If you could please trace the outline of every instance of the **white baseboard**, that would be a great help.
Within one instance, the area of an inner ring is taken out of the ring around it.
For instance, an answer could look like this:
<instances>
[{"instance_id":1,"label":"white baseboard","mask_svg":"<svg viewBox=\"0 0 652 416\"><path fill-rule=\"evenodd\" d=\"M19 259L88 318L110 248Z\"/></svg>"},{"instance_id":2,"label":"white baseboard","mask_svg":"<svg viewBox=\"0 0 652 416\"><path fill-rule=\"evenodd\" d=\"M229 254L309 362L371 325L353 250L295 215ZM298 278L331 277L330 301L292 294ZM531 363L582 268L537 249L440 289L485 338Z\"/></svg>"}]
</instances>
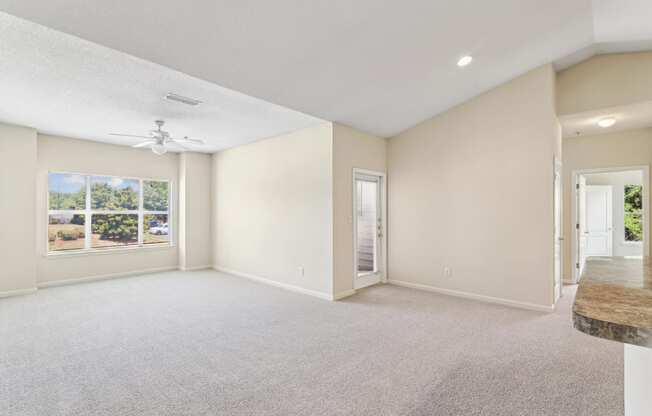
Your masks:
<instances>
[{"instance_id":1,"label":"white baseboard","mask_svg":"<svg viewBox=\"0 0 652 416\"><path fill-rule=\"evenodd\" d=\"M203 266L198 266L188 267L180 266L177 268L181 271L196 271L200 270L213 269L213 266L211 265L201 265Z\"/></svg>"},{"instance_id":2,"label":"white baseboard","mask_svg":"<svg viewBox=\"0 0 652 416\"><path fill-rule=\"evenodd\" d=\"M219 266L215 266L213 267L216 271L244 278L261 283L299 293L308 295L327 300L334 300L333 296L329 294L312 290L289 284L280 282L263 277L230 269Z\"/></svg>"},{"instance_id":3,"label":"white baseboard","mask_svg":"<svg viewBox=\"0 0 652 416\"><path fill-rule=\"evenodd\" d=\"M352 289L344 291L334 294L332 297L332 300L340 300L355 294L356 292L356 290L355 289Z\"/></svg>"},{"instance_id":4,"label":"white baseboard","mask_svg":"<svg viewBox=\"0 0 652 416\"><path fill-rule=\"evenodd\" d=\"M37 288L43 288L60 286L104 280L147 274L176 270L179 268L175 266L168 267L154 268L125 272L100 275L78 278L69 279L53 281L43 282L37 284Z\"/></svg>"},{"instance_id":5,"label":"white baseboard","mask_svg":"<svg viewBox=\"0 0 652 416\"><path fill-rule=\"evenodd\" d=\"M23 289L6 291L0 292L0 298L4 298L8 297L26 295L34 293L37 291L37 288L30 288L28 289Z\"/></svg>"},{"instance_id":6,"label":"white baseboard","mask_svg":"<svg viewBox=\"0 0 652 416\"><path fill-rule=\"evenodd\" d=\"M577 284L574 281L570 280L568 280L564 279L562 282L563 284L570 285Z\"/></svg>"},{"instance_id":7,"label":"white baseboard","mask_svg":"<svg viewBox=\"0 0 652 416\"><path fill-rule=\"evenodd\" d=\"M548 306L510 300L465 292L457 291L449 289L439 288L432 286L391 279L387 281L389 284L421 290L442 294L468 299L497 304L523 309L550 313L554 311L554 305Z\"/></svg>"}]
</instances>

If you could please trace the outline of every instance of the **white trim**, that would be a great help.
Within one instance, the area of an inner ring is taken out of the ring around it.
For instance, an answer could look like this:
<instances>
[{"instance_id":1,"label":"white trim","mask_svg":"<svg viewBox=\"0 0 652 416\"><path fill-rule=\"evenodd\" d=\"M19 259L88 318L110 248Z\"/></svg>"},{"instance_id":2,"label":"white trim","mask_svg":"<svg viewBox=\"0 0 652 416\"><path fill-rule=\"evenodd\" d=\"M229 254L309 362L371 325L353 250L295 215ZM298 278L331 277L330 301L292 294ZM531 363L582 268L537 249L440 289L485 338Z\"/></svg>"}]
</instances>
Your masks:
<instances>
[{"instance_id":1,"label":"white trim","mask_svg":"<svg viewBox=\"0 0 652 416\"><path fill-rule=\"evenodd\" d=\"M564 253L565 249L564 230L564 188L563 165L561 160L556 155L553 158L553 242L553 266L555 263L555 250L558 244L560 249L559 258L559 298L555 292L556 284L556 270L553 270L553 304L556 304L563 296L564 268ZM559 198L559 224L555 221L557 214L555 207L556 198ZM559 187L559 195L557 195L555 187L557 184ZM557 236L557 225L559 225L559 234Z\"/></svg>"},{"instance_id":2,"label":"white trim","mask_svg":"<svg viewBox=\"0 0 652 416\"><path fill-rule=\"evenodd\" d=\"M260 283L307 295L330 301L335 299L333 295L308 289L293 285L276 281L263 277L230 269L219 266L213 266L213 269L217 271L235 276L245 278Z\"/></svg>"},{"instance_id":3,"label":"white trim","mask_svg":"<svg viewBox=\"0 0 652 416\"><path fill-rule=\"evenodd\" d=\"M50 259L63 258L78 257L113 254L121 254L152 251L172 249L176 248L175 245L168 243L160 243L158 244L145 244L141 246L135 245L110 247L90 249L86 249L63 251L55 251L44 254L43 257Z\"/></svg>"},{"instance_id":4,"label":"white trim","mask_svg":"<svg viewBox=\"0 0 652 416\"><path fill-rule=\"evenodd\" d=\"M36 288L30 288L28 289L22 289L6 291L0 292L0 298L4 298L16 296L26 295L35 293L38 289Z\"/></svg>"},{"instance_id":5,"label":"white trim","mask_svg":"<svg viewBox=\"0 0 652 416\"><path fill-rule=\"evenodd\" d=\"M431 286L403 281L390 279L387 283L399 286L420 290L432 292L462 298L513 307L517 308L549 313L554 312L554 305L547 306L524 302L515 301L503 298L499 298L476 294Z\"/></svg>"},{"instance_id":6,"label":"white trim","mask_svg":"<svg viewBox=\"0 0 652 416\"><path fill-rule=\"evenodd\" d=\"M637 165L633 166L629 166L602 168L580 169L571 171L571 221L571 272L572 283L577 283L579 280L578 270L576 266L578 259L579 244L577 240L577 231L573 224L577 224L579 220L578 215L578 197L577 187L579 176L586 174L618 172L640 170L643 172L643 221L644 243L643 252L645 256L650 256L649 232L650 222L649 200L650 190L649 188L650 184L649 165Z\"/></svg>"},{"instance_id":7,"label":"white trim","mask_svg":"<svg viewBox=\"0 0 652 416\"><path fill-rule=\"evenodd\" d=\"M103 280L108 280L112 279L139 275L156 273L168 271L178 270L178 266L167 266L169 267L152 268L126 272L115 273L100 275L69 279L43 282L37 284L37 288L44 288L69 285Z\"/></svg>"},{"instance_id":8,"label":"white trim","mask_svg":"<svg viewBox=\"0 0 652 416\"><path fill-rule=\"evenodd\" d=\"M336 301L339 300L346 298L355 294L357 290L353 289L349 289L351 290L346 290L335 294L332 296L332 300Z\"/></svg>"},{"instance_id":9,"label":"white trim","mask_svg":"<svg viewBox=\"0 0 652 416\"><path fill-rule=\"evenodd\" d=\"M211 265L205 265L189 267L185 267L180 265L178 268L178 270L186 272L204 270L209 269L213 269L213 266Z\"/></svg>"},{"instance_id":10,"label":"white trim","mask_svg":"<svg viewBox=\"0 0 652 416\"><path fill-rule=\"evenodd\" d=\"M379 274L379 280L382 284L387 282L388 256L387 219L388 221L387 208L387 173L354 167L352 170L352 182L351 186L352 206L351 211L353 220L352 225L353 251L353 260L352 280L354 291L357 285L358 274L357 255L357 198L356 175L366 175L378 177L380 182L380 206L382 222L381 259L382 263L381 268L382 269L373 274Z\"/></svg>"}]
</instances>

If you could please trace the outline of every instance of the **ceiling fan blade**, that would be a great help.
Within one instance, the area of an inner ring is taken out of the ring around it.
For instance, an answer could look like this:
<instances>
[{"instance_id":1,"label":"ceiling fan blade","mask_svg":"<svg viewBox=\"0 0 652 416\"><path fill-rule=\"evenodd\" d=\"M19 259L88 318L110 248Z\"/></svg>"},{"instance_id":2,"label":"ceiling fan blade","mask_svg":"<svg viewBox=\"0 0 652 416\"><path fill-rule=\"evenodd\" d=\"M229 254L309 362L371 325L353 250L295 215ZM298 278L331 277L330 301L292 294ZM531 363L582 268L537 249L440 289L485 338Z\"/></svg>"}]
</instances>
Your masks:
<instances>
[{"instance_id":1,"label":"ceiling fan blade","mask_svg":"<svg viewBox=\"0 0 652 416\"><path fill-rule=\"evenodd\" d=\"M109 135L116 136L124 137L137 138L146 139L150 139L152 138L151 136L147 136L135 135L125 134L109 133Z\"/></svg>"},{"instance_id":2,"label":"ceiling fan blade","mask_svg":"<svg viewBox=\"0 0 652 416\"><path fill-rule=\"evenodd\" d=\"M135 148L140 148L154 145L157 142L153 141L145 141L137 144L133 145L131 146Z\"/></svg>"},{"instance_id":3,"label":"ceiling fan blade","mask_svg":"<svg viewBox=\"0 0 652 416\"><path fill-rule=\"evenodd\" d=\"M183 138L171 138L171 140L178 143L182 143L199 145L203 145L205 144L204 140L185 137Z\"/></svg>"}]
</instances>

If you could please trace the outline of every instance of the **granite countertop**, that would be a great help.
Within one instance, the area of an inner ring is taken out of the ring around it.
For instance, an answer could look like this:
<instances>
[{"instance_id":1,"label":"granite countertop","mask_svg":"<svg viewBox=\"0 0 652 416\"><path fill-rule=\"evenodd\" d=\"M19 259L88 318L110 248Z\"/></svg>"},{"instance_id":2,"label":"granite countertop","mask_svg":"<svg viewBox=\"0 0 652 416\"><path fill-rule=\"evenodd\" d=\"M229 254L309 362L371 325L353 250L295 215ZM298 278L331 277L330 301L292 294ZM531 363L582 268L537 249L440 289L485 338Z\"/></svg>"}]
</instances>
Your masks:
<instances>
[{"instance_id":1,"label":"granite countertop","mask_svg":"<svg viewBox=\"0 0 652 416\"><path fill-rule=\"evenodd\" d=\"M649 257L592 257L587 259L577 292L573 308L573 322L576 329L591 335L620 342L652 348L652 265Z\"/></svg>"}]
</instances>

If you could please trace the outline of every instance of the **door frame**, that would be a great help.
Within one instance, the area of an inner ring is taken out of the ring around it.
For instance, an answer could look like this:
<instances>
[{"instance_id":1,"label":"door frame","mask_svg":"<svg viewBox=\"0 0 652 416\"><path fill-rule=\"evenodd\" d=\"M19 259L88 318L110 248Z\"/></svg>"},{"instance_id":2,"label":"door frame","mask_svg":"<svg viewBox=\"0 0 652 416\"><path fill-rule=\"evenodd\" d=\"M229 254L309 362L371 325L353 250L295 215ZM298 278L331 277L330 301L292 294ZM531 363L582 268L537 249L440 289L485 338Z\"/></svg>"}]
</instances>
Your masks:
<instances>
[{"instance_id":1,"label":"door frame","mask_svg":"<svg viewBox=\"0 0 652 416\"><path fill-rule=\"evenodd\" d=\"M359 168L353 168L352 173L352 183L351 187L352 203L351 212L352 216L353 260L353 288L356 289L356 280L358 276L357 231L357 198L356 177L358 174L379 177L380 182L379 186L380 190L380 205L382 228L382 237L380 243L380 252L381 250L379 277L381 283L387 283L387 189L386 173L382 172Z\"/></svg>"},{"instance_id":2,"label":"door frame","mask_svg":"<svg viewBox=\"0 0 652 416\"><path fill-rule=\"evenodd\" d=\"M570 283L574 284L578 283L580 277L576 265L579 260L579 243L577 235L574 225L579 223L578 200L579 196L578 189L580 175L600 173L609 173L636 170L641 170L643 173L643 190L642 194L643 204L643 239L644 237L643 256L650 256L649 231L649 226L650 222L649 213L649 187L650 183L649 176L649 165L636 165L634 166L624 166L605 168L581 169L573 170L571 178L572 182L571 213L571 267L572 271L571 275L572 279Z\"/></svg>"},{"instance_id":3,"label":"door frame","mask_svg":"<svg viewBox=\"0 0 652 416\"><path fill-rule=\"evenodd\" d=\"M553 305L563 296L564 274L564 253L565 249L564 230L564 211L563 207L564 201L563 166L562 162L556 155L553 159L553 264L555 261L555 253L557 245L559 245L559 260L560 264L559 277L559 297L555 291L557 287L556 264L553 272ZM558 217L559 225L555 220L557 214L555 204L556 198L559 198L559 219ZM557 235L557 226L561 232ZM559 194L557 195L556 185L558 188Z\"/></svg>"}]
</instances>

